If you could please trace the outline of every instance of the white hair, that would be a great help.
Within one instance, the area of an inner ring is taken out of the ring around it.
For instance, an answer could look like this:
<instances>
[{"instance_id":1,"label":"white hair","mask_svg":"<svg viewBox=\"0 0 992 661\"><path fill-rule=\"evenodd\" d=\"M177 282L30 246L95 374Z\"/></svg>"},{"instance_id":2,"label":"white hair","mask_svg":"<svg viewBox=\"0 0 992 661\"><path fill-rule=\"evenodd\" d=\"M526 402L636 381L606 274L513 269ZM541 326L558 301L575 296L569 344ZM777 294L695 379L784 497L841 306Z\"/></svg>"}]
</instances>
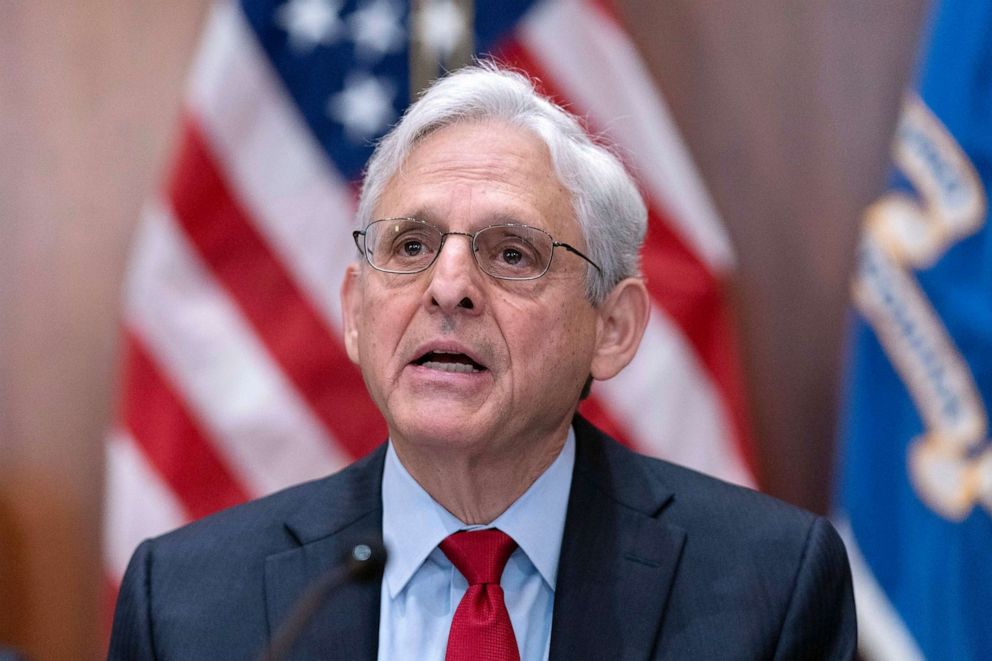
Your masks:
<instances>
[{"instance_id":1,"label":"white hair","mask_svg":"<svg viewBox=\"0 0 992 661\"><path fill-rule=\"evenodd\" d=\"M557 177L570 194L575 215L587 244L587 255L602 268L602 275L589 265L587 272L587 297L598 306L621 279L639 274L639 254L646 229L647 211L636 185L619 160L609 149L590 138L574 116L536 92L530 79L519 73L503 69L489 61L463 68L437 81L407 110L399 123L380 141L368 163L358 206L357 221L362 228L373 220L372 213L388 182L395 176L418 141L441 128L463 121L501 121L531 131L547 146Z\"/></svg>"}]
</instances>

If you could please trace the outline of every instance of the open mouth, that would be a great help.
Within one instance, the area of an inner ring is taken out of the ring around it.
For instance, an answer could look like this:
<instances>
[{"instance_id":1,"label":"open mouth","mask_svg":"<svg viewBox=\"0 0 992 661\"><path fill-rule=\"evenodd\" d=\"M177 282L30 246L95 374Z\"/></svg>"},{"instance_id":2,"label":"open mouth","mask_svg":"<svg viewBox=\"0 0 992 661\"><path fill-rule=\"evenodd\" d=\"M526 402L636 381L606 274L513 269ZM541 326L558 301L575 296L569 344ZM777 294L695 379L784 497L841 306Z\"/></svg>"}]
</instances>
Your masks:
<instances>
[{"instance_id":1,"label":"open mouth","mask_svg":"<svg viewBox=\"0 0 992 661\"><path fill-rule=\"evenodd\" d=\"M486 368L473 360L465 354L456 352L432 351L413 361L413 364L440 371L456 373L473 373L485 371Z\"/></svg>"}]
</instances>

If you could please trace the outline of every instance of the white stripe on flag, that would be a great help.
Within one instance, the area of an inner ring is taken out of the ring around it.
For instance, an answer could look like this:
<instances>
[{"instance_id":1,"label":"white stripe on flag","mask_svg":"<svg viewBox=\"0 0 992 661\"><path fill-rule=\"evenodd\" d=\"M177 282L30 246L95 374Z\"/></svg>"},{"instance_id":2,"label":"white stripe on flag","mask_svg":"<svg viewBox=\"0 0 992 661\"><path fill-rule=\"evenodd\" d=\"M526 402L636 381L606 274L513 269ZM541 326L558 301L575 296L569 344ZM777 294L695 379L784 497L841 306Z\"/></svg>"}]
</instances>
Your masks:
<instances>
[{"instance_id":1,"label":"white stripe on flag","mask_svg":"<svg viewBox=\"0 0 992 661\"><path fill-rule=\"evenodd\" d=\"M145 207L128 277L126 322L137 331L164 372L179 389L191 408L190 413L208 429L214 445L253 497L266 494L285 486L330 473L350 462L317 421L247 325L239 311L199 261L167 209L159 202Z\"/></svg>"},{"instance_id":2,"label":"white stripe on flag","mask_svg":"<svg viewBox=\"0 0 992 661\"><path fill-rule=\"evenodd\" d=\"M629 38L613 22L597 15L601 10L585 0L562 0L541 5L522 22L520 33L525 46L541 63L555 85L574 106L572 110L588 116L600 130L621 147L649 196L666 212L675 229L713 273L721 274L734 268L734 256L730 241L666 105Z\"/></svg>"},{"instance_id":3,"label":"white stripe on flag","mask_svg":"<svg viewBox=\"0 0 992 661\"><path fill-rule=\"evenodd\" d=\"M191 77L188 103L237 198L247 208L250 219L279 257L281 263L334 328L342 328L339 295L345 264L355 259L356 251L350 235L355 204L353 191L333 167L281 85L238 6L226 3L214 6Z\"/></svg>"},{"instance_id":4,"label":"white stripe on flag","mask_svg":"<svg viewBox=\"0 0 992 661\"><path fill-rule=\"evenodd\" d=\"M861 554L852 528L846 517L835 517L834 523L846 546L852 571L857 613L859 640L859 650L863 656L871 661L925 661L924 656L896 611L875 579L867 563Z\"/></svg>"},{"instance_id":5,"label":"white stripe on flag","mask_svg":"<svg viewBox=\"0 0 992 661\"><path fill-rule=\"evenodd\" d=\"M118 429L108 435L105 454L105 522L103 528L105 556L105 565L114 579L119 580L123 575L132 554L139 543L145 539L165 533L185 523L188 519L183 507L146 459L134 440L125 432Z\"/></svg>"},{"instance_id":6,"label":"white stripe on flag","mask_svg":"<svg viewBox=\"0 0 992 661\"><path fill-rule=\"evenodd\" d=\"M735 483L754 487L754 481L734 444L732 431L726 416L726 408L708 376L698 365L692 347L687 346L681 333L670 325L666 316L655 308L648 324L639 350L631 364L613 379L594 384L594 393L625 426L640 451L672 461Z\"/></svg>"}]
</instances>

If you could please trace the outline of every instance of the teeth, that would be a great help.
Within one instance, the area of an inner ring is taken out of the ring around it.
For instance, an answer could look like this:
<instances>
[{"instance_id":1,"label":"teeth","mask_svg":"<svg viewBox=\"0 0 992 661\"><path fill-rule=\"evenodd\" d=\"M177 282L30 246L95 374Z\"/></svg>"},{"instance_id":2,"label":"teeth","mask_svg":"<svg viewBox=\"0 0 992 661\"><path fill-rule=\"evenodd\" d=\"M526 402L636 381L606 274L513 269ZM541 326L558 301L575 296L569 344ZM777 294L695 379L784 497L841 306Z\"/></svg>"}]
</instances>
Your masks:
<instances>
[{"instance_id":1,"label":"teeth","mask_svg":"<svg viewBox=\"0 0 992 661\"><path fill-rule=\"evenodd\" d=\"M461 363L447 363L431 361L423 363L423 366L428 368L446 372L468 373L479 372L480 370L475 369L472 365Z\"/></svg>"}]
</instances>

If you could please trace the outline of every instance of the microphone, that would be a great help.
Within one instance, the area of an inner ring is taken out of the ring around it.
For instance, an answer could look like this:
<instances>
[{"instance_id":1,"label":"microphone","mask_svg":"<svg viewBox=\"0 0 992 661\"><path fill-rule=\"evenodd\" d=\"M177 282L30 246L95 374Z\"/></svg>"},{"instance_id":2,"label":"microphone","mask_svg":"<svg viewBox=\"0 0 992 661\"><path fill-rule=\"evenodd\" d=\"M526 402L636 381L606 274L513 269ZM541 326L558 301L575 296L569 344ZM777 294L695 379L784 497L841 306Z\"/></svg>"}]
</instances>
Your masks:
<instances>
[{"instance_id":1,"label":"microphone","mask_svg":"<svg viewBox=\"0 0 992 661\"><path fill-rule=\"evenodd\" d=\"M354 545L342 563L334 566L320 577L304 594L297 602L289 616L277 630L270 645L260 657L260 661L280 661L286 658L311 619L330 593L341 586L351 582L363 582L371 580L382 573L387 559L387 552L380 541L367 541Z\"/></svg>"}]
</instances>

